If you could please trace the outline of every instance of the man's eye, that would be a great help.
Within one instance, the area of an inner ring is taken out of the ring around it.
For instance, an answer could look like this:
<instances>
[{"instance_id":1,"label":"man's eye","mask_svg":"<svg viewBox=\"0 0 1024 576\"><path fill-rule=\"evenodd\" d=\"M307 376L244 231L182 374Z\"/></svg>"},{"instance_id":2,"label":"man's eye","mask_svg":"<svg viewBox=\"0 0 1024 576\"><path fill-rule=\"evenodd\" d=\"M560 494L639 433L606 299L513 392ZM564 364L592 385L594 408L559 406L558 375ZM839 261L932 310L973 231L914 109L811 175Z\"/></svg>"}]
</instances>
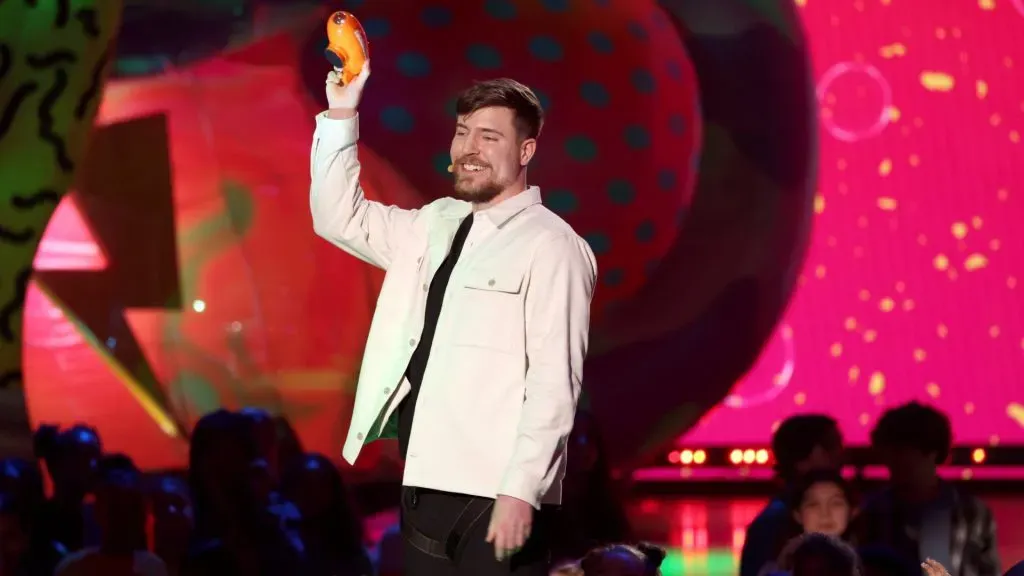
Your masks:
<instances>
[{"instance_id":1,"label":"man's eye","mask_svg":"<svg viewBox=\"0 0 1024 576\"><path fill-rule=\"evenodd\" d=\"M484 140L490 142L496 142L497 140L497 138L493 137L485 137Z\"/></svg>"}]
</instances>

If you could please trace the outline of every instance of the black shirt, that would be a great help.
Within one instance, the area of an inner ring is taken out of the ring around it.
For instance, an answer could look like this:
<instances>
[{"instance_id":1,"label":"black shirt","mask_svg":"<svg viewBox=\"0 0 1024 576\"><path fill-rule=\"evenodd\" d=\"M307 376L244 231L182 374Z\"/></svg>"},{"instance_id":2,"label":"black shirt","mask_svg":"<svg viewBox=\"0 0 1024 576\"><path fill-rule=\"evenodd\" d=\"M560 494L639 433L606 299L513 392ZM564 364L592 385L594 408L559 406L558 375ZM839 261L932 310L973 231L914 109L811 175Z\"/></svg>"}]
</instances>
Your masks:
<instances>
[{"instance_id":1,"label":"black shirt","mask_svg":"<svg viewBox=\"0 0 1024 576\"><path fill-rule=\"evenodd\" d=\"M440 265L431 281L426 298L424 323L421 336L407 368L405 375L411 386L411 390L398 408L398 431L399 451L402 458L406 457L416 404L426 368L437 323L440 314L445 292L451 275L460 255L473 222L473 214L469 214L462 222L456 232L449 253Z\"/></svg>"}]
</instances>

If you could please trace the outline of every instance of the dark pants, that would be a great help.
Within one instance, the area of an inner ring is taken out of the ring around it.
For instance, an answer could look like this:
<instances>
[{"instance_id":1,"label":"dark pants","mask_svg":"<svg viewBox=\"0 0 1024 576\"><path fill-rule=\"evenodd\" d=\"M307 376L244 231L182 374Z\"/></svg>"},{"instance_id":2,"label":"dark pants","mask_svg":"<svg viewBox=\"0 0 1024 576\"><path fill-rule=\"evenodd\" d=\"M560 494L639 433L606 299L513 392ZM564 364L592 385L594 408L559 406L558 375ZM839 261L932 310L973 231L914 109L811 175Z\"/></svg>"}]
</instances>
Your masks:
<instances>
[{"instance_id":1,"label":"dark pants","mask_svg":"<svg viewBox=\"0 0 1024 576\"><path fill-rule=\"evenodd\" d=\"M545 509L535 513L530 537L523 549L509 559L500 562L496 560L494 546L485 540L493 506L484 507L478 502L467 508L473 500L494 504L492 500L425 489L402 487L401 521L403 525L403 559L405 576L547 576L549 566L549 535L551 510ZM447 554L432 554L424 550L423 539L409 538L408 528L412 527L422 537L441 543L454 543L450 537L453 526L468 524L459 517L466 517L467 509L475 519L460 535L460 546L448 546Z\"/></svg>"}]
</instances>

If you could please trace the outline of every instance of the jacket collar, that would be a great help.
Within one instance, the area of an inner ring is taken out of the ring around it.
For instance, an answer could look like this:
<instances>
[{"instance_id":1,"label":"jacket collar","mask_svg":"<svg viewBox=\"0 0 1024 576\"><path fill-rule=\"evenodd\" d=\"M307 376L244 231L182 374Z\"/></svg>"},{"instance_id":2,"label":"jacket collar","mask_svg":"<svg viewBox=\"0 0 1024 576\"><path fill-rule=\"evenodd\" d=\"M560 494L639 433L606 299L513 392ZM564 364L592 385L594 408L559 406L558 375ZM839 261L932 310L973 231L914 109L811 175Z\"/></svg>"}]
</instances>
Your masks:
<instances>
[{"instance_id":1,"label":"jacket collar","mask_svg":"<svg viewBox=\"0 0 1024 576\"><path fill-rule=\"evenodd\" d=\"M485 217L498 229L519 213L533 205L541 203L541 194L538 186L530 186L520 193L478 213L480 217ZM468 202L451 199L440 209L441 217L462 219L472 212L472 205Z\"/></svg>"}]
</instances>

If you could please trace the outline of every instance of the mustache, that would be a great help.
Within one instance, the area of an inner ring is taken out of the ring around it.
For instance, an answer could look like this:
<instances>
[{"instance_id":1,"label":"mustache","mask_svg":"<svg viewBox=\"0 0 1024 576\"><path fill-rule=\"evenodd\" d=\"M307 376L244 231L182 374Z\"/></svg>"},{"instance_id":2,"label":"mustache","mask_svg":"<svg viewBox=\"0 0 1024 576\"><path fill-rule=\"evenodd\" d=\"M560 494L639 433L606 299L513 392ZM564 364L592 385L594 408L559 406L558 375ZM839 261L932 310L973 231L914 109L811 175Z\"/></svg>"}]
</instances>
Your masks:
<instances>
[{"instance_id":1,"label":"mustache","mask_svg":"<svg viewBox=\"0 0 1024 576\"><path fill-rule=\"evenodd\" d=\"M465 163L470 163L484 167L490 167L490 165L482 160L477 156L473 155L471 156L465 156L460 158L456 160L454 164L458 167Z\"/></svg>"}]
</instances>

